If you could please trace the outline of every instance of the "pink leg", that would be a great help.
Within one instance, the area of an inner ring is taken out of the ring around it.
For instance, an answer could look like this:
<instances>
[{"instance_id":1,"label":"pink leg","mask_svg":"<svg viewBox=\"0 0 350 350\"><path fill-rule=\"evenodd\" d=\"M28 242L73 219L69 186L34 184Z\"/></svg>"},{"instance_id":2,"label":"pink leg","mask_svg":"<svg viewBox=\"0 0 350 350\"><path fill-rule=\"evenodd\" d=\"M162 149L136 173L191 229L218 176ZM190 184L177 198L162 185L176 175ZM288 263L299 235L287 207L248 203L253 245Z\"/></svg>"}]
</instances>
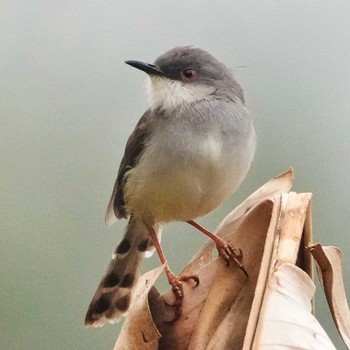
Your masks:
<instances>
[{"instance_id":1,"label":"pink leg","mask_svg":"<svg viewBox=\"0 0 350 350\"><path fill-rule=\"evenodd\" d=\"M175 295L176 299L174 304L169 306L175 307L175 316L170 322L176 321L181 314L181 309L182 303L184 296L182 283L191 280L195 281L195 287L199 286L199 279L197 275L186 275L178 277L171 271L165 257L161 247L156 233L154 229L150 226L149 232L155 248L162 264L165 264L165 272L170 285L172 286L172 290Z\"/></svg>"},{"instance_id":2,"label":"pink leg","mask_svg":"<svg viewBox=\"0 0 350 350\"><path fill-rule=\"evenodd\" d=\"M243 272L248 278L247 272L241 262L242 257L243 255L241 250L238 250L233 246L224 241L219 237L212 233L196 222L192 220L186 222L191 225L200 231L214 241L220 256L227 262L228 266L231 260L233 260Z\"/></svg>"}]
</instances>

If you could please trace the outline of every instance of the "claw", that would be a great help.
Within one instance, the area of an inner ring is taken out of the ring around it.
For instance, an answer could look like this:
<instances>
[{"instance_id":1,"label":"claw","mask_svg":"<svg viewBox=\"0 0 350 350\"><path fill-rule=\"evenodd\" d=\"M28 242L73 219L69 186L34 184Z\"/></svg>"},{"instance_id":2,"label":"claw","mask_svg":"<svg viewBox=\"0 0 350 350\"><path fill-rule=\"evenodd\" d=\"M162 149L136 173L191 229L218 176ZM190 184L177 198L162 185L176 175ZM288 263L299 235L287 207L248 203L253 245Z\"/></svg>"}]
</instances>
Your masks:
<instances>
[{"instance_id":1,"label":"claw","mask_svg":"<svg viewBox=\"0 0 350 350\"><path fill-rule=\"evenodd\" d=\"M172 286L172 290L175 296L175 302L172 304L170 304L166 301L164 301L166 305L174 308L174 312L175 314L173 318L169 320L165 320L163 321L167 323L171 323L175 322L181 315L182 313L182 304L184 296L182 282L187 282L191 280L193 280L196 284L192 287L194 288L198 287L198 286L200 282L198 275L186 275L178 277L172 274L168 274L168 279L171 286Z\"/></svg>"},{"instance_id":2,"label":"claw","mask_svg":"<svg viewBox=\"0 0 350 350\"><path fill-rule=\"evenodd\" d=\"M201 283L200 282L198 275L183 275L185 276L180 276L179 280L183 282L186 282L192 280L195 282L195 286L194 284L193 288L199 287L197 286Z\"/></svg>"},{"instance_id":3,"label":"claw","mask_svg":"<svg viewBox=\"0 0 350 350\"><path fill-rule=\"evenodd\" d=\"M248 274L243 265L241 261L243 257L243 253L241 249L237 249L232 246L226 242L222 241L218 241L220 242L217 242L217 249L219 253L220 256L226 261L226 265L229 266L231 261L234 261L248 278Z\"/></svg>"},{"instance_id":4,"label":"claw","mask_svg":"<svg viewBox=\"0 0 350 350\"><path fill-rule=\"evenodd\" d=\"M233 248L233 252L237 258L238 259L242 259L243 257L243 253L241 249L239 249Z\"/></svg>"},{"instance_id":5,"label":"claw","mask_svg":"<svg viewBox=\"0 0 350 350\"><path fill-rule=\"evenodd\" d=\"M239 248L238 250L224 241L219 237L212 233L196 222L192 220L190 220L186 222L188 223L194 227L213 240L216 244L216 246L220 256L226 261L227 265L231 264L230 263L230 260L233 260L248 278L248 275L241 262L243 255L242 251Z\"/></svg>"}]
</instances>

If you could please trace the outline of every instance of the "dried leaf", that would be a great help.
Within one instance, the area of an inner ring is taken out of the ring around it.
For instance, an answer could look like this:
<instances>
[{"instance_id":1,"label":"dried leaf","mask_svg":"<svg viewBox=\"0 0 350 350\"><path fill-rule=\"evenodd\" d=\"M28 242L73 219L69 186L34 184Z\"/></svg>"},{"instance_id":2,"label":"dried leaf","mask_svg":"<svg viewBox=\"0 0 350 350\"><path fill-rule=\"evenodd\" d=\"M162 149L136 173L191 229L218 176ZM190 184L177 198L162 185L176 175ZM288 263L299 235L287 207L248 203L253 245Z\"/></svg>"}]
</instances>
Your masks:
<instances>
[{"instance_id":1,"label":"dried leaf","mask_svg":"<svg viewBox=\"0 0 350 350\"><path fill-rule=\"evenodd\" d=\"M113 350L143 349L148 350L153 350L158 349L158 341L160 334L153 321L153 319L150 313L148 302L148 295L150 290L164 269L165 267L161 266L141 276L137 284L133 297L133 301L126 320Z\"/></svg>"},{"instance_id":2,"label":"dried leaf","mask_svg":"<svg viewBox=\"0 0 350 350\"><path fill-rule=\"evenodd\" d=\"M311 301L315 291L315 287L309 276L298 267L290 263L286 263L280 265L272 274L269 279L264 299L254 342L252 349L262 349L275 350L286 349L334 350L335 348L331 341L312 313L311 306Z\"/></svg>"},{"instance_id":3,"label":"dried leaf","mask_svg":"<svg viewBox=\"0 0 350 350\"><path fill-rule=\"evenodd\" d=\"M199 274L200 284L197 288L192 288L188 283L184 284L184 293L183 312L181 318L172 324L162 322L156 323L162 335L159 344L159 349L173 350L178 349L204 349L214 333L218 331L228 312L235 312L237 319L236 324L237 332L229 333L224 328L221 337L221 341L238 337L240 339L234 339L239 349L242 345L249 313L249 309L253 300L257 277L264 249L266 236L269 227L273 202L265 201L255 208L246 218L234 234L235 244L244 250L244 264L249 274L248 280L236 265L227 266L222 259L215 259L195 272ZM252 248L250 238L253 234L257 243ZM167 301L172 295L171 290L162 297Z\"/></svg>"},{"instance_id":4,"label":"dried leaf","mask_svg":"<svg viewBox=\"0 0 350 350\"><path fill-rule=\"evenodd\" d=\"M248 322L243 349L247 350L252 348L255 333L258 326L261 306L265 297L265 290L268 276L280 265L285 262L295 263L298 259L304 263L308 260L299 258L305 255L305 251L300 243L303 239L308 244L312 239L311 216L310 206L311 200L311 194L297 194L292 192L290 193L283 193L278 207L276 201L275 208L278 212L272 217L270 227L271 233L269 233L273 242L273 251L270 255L264 254L254 299ZM304 229L304 223L308 224L306 231ZM307 270L312 270L309 266Z\"/></svg>"},{"instance_id":5,"label":"dried leaf","mask_svg":"<svg viewBox=\"0 0 350 350\"><path fill-rule=\"evenodd\" d=\"M325 292L326 296L334 321L341 336L348 348L350 348L350 313L345 291L342 273L341 252L338 248L329 246L321 246L320 244L316 244L308 248L317 262L318 266L318 275Z\"/></svg>"},{"instance_id":6,"label":"dried leaf","mask_svg":"<svg viewBox=\"0 0 350 350\"><path fill-rule=\"evenodd\" d=\"M301 247L300 244L304 230L305 223L308 213L311 201L312 195L311 193L304 193L298 194L294 192L282 193L282 203L280 219L278 227L279 239L276 239L276 247L273 265L289 262L294 264L297 262L299 250L302 249L305 253L305 247Z\"/></svg>"}]
</instances>

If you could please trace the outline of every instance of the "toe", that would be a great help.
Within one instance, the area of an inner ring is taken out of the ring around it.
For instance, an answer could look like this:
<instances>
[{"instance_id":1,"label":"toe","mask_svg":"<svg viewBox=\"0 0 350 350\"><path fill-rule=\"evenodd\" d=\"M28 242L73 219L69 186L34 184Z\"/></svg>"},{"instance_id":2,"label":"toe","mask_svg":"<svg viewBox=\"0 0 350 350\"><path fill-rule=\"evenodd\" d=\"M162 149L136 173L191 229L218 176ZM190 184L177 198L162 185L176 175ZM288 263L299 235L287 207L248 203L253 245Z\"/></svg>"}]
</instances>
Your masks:
<instances>
[{"instance_id":1,"label":"toe","mask_svg":"<svg viewBox=\"0 0 350 350\"><path fill-rule=\"evenodd\" d=\"M198 275L184 275L184 276L179 277L180 281L187 282L191 280L193 280L195 283L194 288L199 287L197 286L201 283L200 282Z\"/></svg>"}]
</instances>

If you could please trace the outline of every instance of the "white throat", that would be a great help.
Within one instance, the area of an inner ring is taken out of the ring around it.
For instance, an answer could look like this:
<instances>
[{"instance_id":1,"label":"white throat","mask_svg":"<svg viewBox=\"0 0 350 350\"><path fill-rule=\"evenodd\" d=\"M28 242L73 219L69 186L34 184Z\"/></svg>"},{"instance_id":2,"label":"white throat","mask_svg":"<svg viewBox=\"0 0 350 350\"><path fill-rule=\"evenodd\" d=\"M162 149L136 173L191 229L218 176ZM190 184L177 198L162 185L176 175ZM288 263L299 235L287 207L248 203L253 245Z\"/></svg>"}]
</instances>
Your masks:
<instances>
[{"instance_id":1,"label":"white throat","mask_svg":"<svg viewBox=\"0 0 350 350\"><path fill-rule=\"evenodd\" d=\"M178 81L156 76L150 76L148 89L147 90L151 109L155 109L159 108L165 110L175 109L191 103L198 100L204 99L214 92L215 88L206 85L188 84Z\"/></svg>"}]
</instances>

